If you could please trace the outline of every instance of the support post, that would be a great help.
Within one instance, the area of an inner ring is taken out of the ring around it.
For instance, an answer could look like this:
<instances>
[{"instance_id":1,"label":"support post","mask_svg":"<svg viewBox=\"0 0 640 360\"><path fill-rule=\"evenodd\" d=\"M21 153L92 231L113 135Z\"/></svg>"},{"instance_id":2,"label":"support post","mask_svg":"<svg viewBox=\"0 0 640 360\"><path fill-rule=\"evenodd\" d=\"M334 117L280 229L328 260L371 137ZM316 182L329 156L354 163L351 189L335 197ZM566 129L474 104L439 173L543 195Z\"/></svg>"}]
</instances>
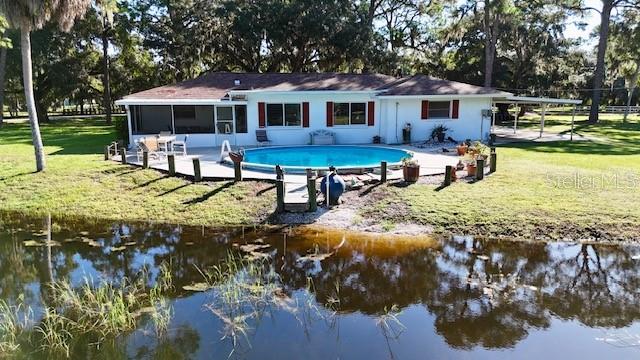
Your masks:
<instances>
[{"instance_id":1,"label":"support post","mask_svg":"<svg viewBox=\"0 0 640 360\"><path fill-rule=\"evenodd\" d=\"M573 139L574 129L575 116L576 110L576 105L573 106L572 115L571 126L570 141L574 140Z\"/></svg>"},{"instance_id":2,"label":"support post","mask_svg":"<svg viewBox=\"0 0 640 360\"><path fill-rule=\"evenodd\" d=\"M445 173L444 186L448 186L451 185L452 179L452 171L453 167L451 165L447 165L445 169Z\"/></svg>"},{"instance_id":3,"label":"support post","mask_svg":"<svg viewBox=\"0 0 640 360\"><path fill-rule=\"evenodd\" d=\"M242 181L242 163L238 161L239 162L235 162L234 160L234 181L237 182Z\"/></svg>"},{"instance_id":4,"label":"support post","mask_svg":"<svg viewBox=\"0 0 640 360\"><path fill-rule=\"evenodd\" d=\"M307 172L307 179L308 201L308 211L313 212L317 211L316 185L316 180L310 168L306 170Z\"/></svg>"},{"instance_id":5,"label":"support post","mask_svg":"<svg viewBox=\"0 0 640 360\"><path fill-rule=\"evenodd\" d=\"M168 172L170 176L175 176L176 173L175 168L175 155L173 154L169 154L168 156L167 154L168 166Z\"/></svg>"},{"instance_id":6,"label":"support post","mask_svg":"<svg viewBox=\"0 0 640 360\"><path fill-rule=\"evenodd\" d=\"M476 160L477 164L476 175L476 180L478 181L483 179L484 175L484 166L485 160L483 159L478 159Z\"/></svg>"},{"instance_id":7,"label":"support post","mask_svg":"<svg viewBox=\"0 0 640 360\"><path fill-rule=\"evenodd\" d=\"M104 151L104 159L105 161L110 159L110 148L109 146L105 146Z\"/></svg>"},{"instance_id":8,"label":"support post","mask_svg":"<svg viewBox=\"0 0 640 360\"><path fill-rule=\"evenodd\" d=\"M276 185L277 205L277 209L276 209L278 213L284 212L284 197L285 193L284 174L282 169L278 164L275 168L276 174Z\"/></svg>"},{"instance_id":9,"label":"support post","mask_svg":"<svg viewBox=\"0 0 640 360\"><path fill-rule=\"evenodd\" d=\"M192 161L193 161L194 173L194 182L198 182L202 181L201 168L200 164L200 160L198 157L194 157Z\"/></svg>"},{"instance_id":10,"label":"support post","mask_svg":"<svg viewBox=\"0 0 640 360\"><path fill-rule=\"evenodd\" d=\"M149 167L148 158L148 151L144 150L146 151L143 151L143 168L146 169Z\"/></svg>"},{"instance_id":11,"label":"support post","mask_svg":"<svg viewBox=\"0 0 640 360\"><path fill-rule=\"evenodd\" d=\"M381 182L383 183L387 182L387 161L382 161L381 164Z\"/></svg>"},{"instance_id":12,"label":"support post","mask_svg":"<svg viewBox=\"0 0 640 360\"><path fill-rule=\"evenodd\" d=\"M541 122L540 133L539 138L542 138L544 129L545 122L546 108L546 104L544 103L541 104L542 109L541 118Z\"/></svg>"},{"instance_id":13,"label":"support post","mask_svg":"<svg viewBox=\"0 0 640 360\"><path fill-rule=\"evenodd\" d=\"M493 147L491 148L490 159L490 173L492 173L496 172L496 166L497 156L495 147Z\"/></svg>"},{"instance_id":14,"label":"support post","mask_svg":"<svg viewBox=\"0 0 640 360\"><path fill-rule=\"evenodd\" d=\"M120 149L121 161L122 164L127 164L126 151L125 149Z\"/></svg>"},{"instance_id":15,"label":"support post","mask_svg":"<svg viewBox=\"0 0 640 360\"><path fill-rule=\"evenodd\" d=\"M514 134L516 134L517 130L518 119L519 117L520 107L518 106L516 106L516 112L514 124Z\"/></svg>"}]
</instances>

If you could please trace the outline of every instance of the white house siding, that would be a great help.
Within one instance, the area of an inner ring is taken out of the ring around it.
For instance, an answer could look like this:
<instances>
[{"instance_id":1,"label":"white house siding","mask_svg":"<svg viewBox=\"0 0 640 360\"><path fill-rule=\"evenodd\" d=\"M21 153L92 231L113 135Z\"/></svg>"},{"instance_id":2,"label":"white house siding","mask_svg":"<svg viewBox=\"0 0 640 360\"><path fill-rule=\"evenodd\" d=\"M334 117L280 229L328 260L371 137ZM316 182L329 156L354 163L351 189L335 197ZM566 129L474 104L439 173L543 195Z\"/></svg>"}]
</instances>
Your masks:
<instances>
[{"instance_id":1,"label":"white house siding","mask_svg":"<svg viewBox=\"0 0 640 360\"><path fill-rule=\"evenodd\" d=\"M371 144L375 135L381 136L383 143L396 144L402 141L402 129L406 123L412 124L412 141L425 140L430 134L432 128L439 124L445 124L450 130L450 136L457 140L487 138L490 130L490 118L485 119L481 131L482 109L491 109L491 98L450 98L460 100L458 119L421 119L421 100L440 101L446 99L432 98L388 99L375 97L373 93L304 92L292 93L251 93L247 94L247 133L229 135L215 134L189 134L188 145L192 147L201 147L220 146L223 140L229 140L232 145L245 146L256 145L256 130L260 129L258 122L258 103L309 103L309 127L264 127L273 145L304 145L310 142L310 133L316 130L323 129L335 132L337 144ZM326 102L375 102L374 126L360 125L335 125L331 127L326 127L326 104ZM131 135L132 141L146 135ZM183 139L185 135L175 135L179 139ZM396 128L396 102L398 106Z\"/></svg>"},{"instance_id":2,"label":"white house siding","mask_svg":"<svg viewBox=\"0 0 640 360\"><path fill-rule=\"evenodd\" d=\"M436 125L443 124L450 129L449 136L457 140L474 139L487 139L490 131L491 118L485 118L483 123L482 109L491 109L491 97L471 98L459 98L453 97L449 99L423 97L425 98L397 99L382 99L382 106L385 110L387 121L383 136L386 143L393 144L402 142L402 130L406 123L412 124L411 138L412 142L422 141L427 139ZM459 119L439 118L421 119L421 104L423 100L434 101L455 100L459 100ZM396 103L397 105L397 118L396 115Z\"/></svg>"},{"instance_id":3,"label":"white house siding","mask_svg":"<svg viewBox=\"0 0 640 360\"><path fill-rule=\"evenodd\" d=\"M372 143L374 135L380 135L381 115L379 102L372 94L362 93L355 94L343 93L297 93L289 94L285 93L271 94L249 94L247 109L249 134L238 134L238 144L248 145L256 143L255 132L259 128L258 119L258 102L271 103L309 103L309 127L265 127L267 134L273 145L295 145L306 144L310 142L310 133L316 130L325 129L334 132L337 144L363 144ZM375 101L374 126L360 125L335 125L331 127L327 126L326 102L366 102Z\"/></svg>"}]
</instances>

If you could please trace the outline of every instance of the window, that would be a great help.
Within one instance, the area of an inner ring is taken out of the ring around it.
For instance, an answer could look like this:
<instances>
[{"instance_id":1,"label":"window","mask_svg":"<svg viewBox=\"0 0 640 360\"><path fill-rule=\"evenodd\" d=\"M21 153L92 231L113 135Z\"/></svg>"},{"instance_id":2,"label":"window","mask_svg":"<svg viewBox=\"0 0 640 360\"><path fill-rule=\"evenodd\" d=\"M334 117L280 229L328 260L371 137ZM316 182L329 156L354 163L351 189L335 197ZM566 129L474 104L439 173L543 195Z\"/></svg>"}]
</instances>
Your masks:
<instances>
[{"instance_id":1,"label":"window","mask_svg":"<svg viewBox=\"0 0 640 360\"><path fill-rule=\"evenodd\" d=\"M428 118L450 118L450 101L429 101Z\"/></svg>"},{"instance_id":2,"label":"window","mask_svg":"<svg viewBox=\"0 0 640 360\"><path fill-rule=\"evenodd\" d=\"M235 115L236 133L246 133L248 132L247 121L247 109L246 105L236 105L235 108Z\"/></svg>"},{"instance_id":3,"label":"window","mask_svg":"<svg viewBox=\"0 0 640 360\"><path fill-rule=\"evenodd\" d=\"M266 118L267 126L273 127L274 126L301 126L302 121L301 110L301 104L266 104Z\"/></svg>"},{"instance_id":4,"label":"window","mask_svg":"<svg viewBox=\"0 0 640 360\"><path fill-rule=\"evenodd\" d=\"M366 124L366 103L334 103L334 125L362 125Z\"/></svg>"},{"instance_id":5,"label":"window","mask_svg":"<svg viewBox=\"0 0 640 360\"><path fill-rule=\"evenodd\" d=\"M177 134L213 133L214 132L213 106L173 105L175 132Z\"/></svg>"},{"instance_id":6,"label":"window","mask_svg":"<svg viewBox=\"0 0 640 360\"><path fill-rule=\"evenodd\" d=\"M172 119L171 106L167 105L132 105L130 109L132 125L132 132L134 135L143 134L157 134L162 131L173 131L172 126Z\"/></svg>"},{"instance_id":7,"label":"window","mask_svg":"<svg viewBox=\"0 0 640 360\"><path fill-rule=\"evenodd\" d=\"M233 134L234 130L233 115L233 110L231 106L216 106L216 129L218 134Z\"/></svg>"}]
</instances>

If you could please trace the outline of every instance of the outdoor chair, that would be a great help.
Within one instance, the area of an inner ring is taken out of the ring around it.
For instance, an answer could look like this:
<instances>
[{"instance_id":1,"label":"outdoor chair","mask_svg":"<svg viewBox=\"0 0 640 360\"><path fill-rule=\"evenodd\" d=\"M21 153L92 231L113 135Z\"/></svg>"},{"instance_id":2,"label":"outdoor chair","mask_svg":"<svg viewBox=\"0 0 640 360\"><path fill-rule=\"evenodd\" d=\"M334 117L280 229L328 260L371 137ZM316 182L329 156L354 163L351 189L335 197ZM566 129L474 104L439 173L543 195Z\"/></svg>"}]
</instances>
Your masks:
<instances>
[{"instance_id":1,"label":"outdoor chair","mask_svg":"<svg viewBox=\"0 0 640 360\"><path fill-rule=\"evenodd\" d=\"M160 160L166 157L166 153L159 149L157 140L153 137L146 137L136 141L137 145L136 153L138 161L141 162L143 157L143 152L147 152L150 159Z\"/></svg>"},{"instance_id":2,"label":"outdoor chair","mask_svg":"<svg viewBox=\"0 0 640 360\"><path fill-rule=\"evenodd\" d=\"M172 142L172 152L175 153L181 153L182 157L187 155L187 141L189 136L188 134L184 136L183 140L177 140Z\"/></svg>"},{"instance_id":3,"label":"outdoor chair","mask_svg":"<svg viewBox=\"0 0 640 360\"><path fill-rule=\"evenodd\" d=\"M270 145L271 143L267 136L266 130L256 130L256 137L258 145L259 146L261 146Z\"/></svg>"}]
</instances>

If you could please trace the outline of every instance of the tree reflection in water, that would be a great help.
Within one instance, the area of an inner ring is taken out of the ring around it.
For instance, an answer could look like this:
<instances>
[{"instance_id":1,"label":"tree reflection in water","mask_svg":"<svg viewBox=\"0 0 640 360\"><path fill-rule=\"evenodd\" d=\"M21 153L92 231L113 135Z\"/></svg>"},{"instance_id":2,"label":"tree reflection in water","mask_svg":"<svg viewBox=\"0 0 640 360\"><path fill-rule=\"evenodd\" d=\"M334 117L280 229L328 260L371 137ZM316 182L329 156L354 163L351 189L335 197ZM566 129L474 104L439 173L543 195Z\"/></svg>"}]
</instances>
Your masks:
<instances>
[{"instance_id":1,"label":"tree reflection in water","mask_svg":"<svg viewBox=\"0 0 640 360\"><path fill-rule=\"evenodd\" d=\"M47 299L40 285L57 280L68 280L78 285L86 275L100 281L118 282L125 278L135 278L146 267L150 269L149 283L155 281L160 264L168 263L175 288L166 295L174 300L190 298L193 294L181 288L203 280L199 270L217 266L230 252L242 254L238 244L258 243L271 245L267 252L284 294L291 296L311 288L311 301L336 317L327 317L327 326L338 338L340 317L360 312L372 318L371 325L395 306L399 312L417 305L433 315L435 331L454 349L471 349L478 346L490 349L514 347L533 330L550 328L554 319L578 321L588 327L624 328L640 319L640 277L638 273L637 247L630 245L610 245L516 242L458 237L441 241L435 246L429 243L397 243L390 239L362 238L351 235L329 236L319 232L245 228L218 229L137 223L99 223L54 220L51 229L52 240L62 244L56 247L26 246L28 240L45 241L47 234L41 220L22 219L0 215L0 224L4 223L0 238L0 298L14 304L21 295L35 309ZM184 324L173 324L174 334L167 343L143 341L130 356L154 353L159 357L171 357L174 351L196 354L202 334ZM306 331L309 338L328 335L314 332L314 326L300 322L300 331ZM308 256L310 251L327 254L320 260Z\"/></svg>"}]
</instances>

